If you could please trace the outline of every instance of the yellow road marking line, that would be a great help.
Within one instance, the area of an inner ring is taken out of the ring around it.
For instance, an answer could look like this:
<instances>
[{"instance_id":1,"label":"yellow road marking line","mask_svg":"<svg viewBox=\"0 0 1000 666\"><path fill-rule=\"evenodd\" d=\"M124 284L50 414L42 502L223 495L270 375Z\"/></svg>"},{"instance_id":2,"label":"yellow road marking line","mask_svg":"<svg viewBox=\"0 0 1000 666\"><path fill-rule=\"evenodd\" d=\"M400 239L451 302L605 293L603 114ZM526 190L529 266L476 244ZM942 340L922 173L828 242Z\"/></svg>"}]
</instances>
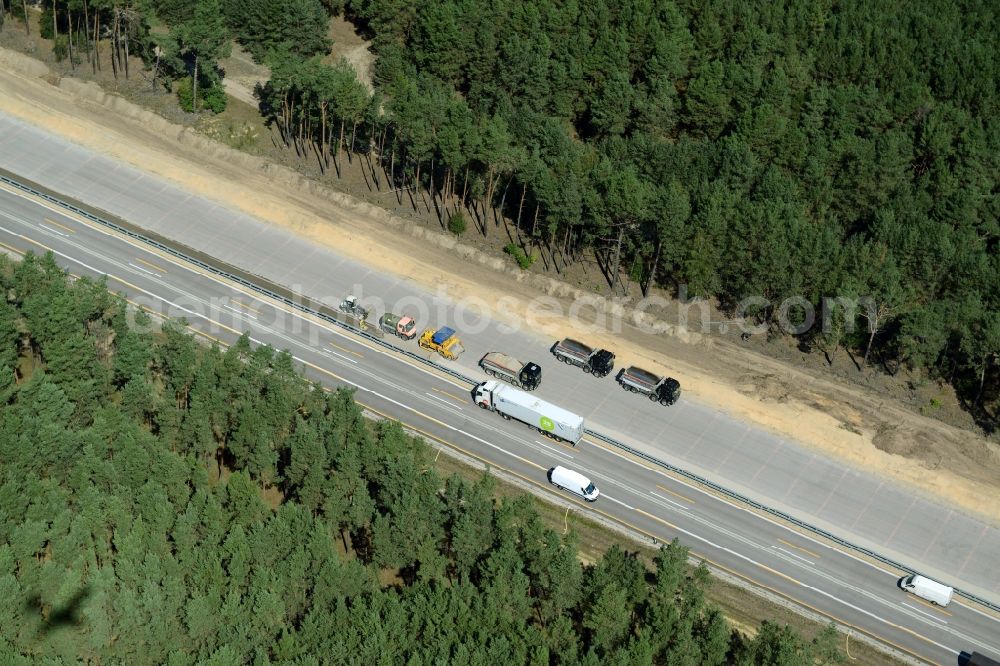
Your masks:
<instances>
[{"instance_id":1,"label":"yellow road marking line","mask_svg":"<svg viewBox=\"0 0 1000 666\"><path fill-rule=\"evenodd\" d=\"M222 323L200 315L196 316L211 324L219 327L230 332L238 337L242 336L242 332ZM116 281L142 293L147 293L147 291L123 279L112 274L106 274L109 279ZM175 304L160 296L154 297L164 302L169 306ZM201 334L211 339L218 341L217 339L198 331ZM167 317L161 313L156 313L163 317ZM197 331L190 325L187 327Z\"/></svg>"},{"instance_id":2,"label":"yellow road marking line","mask_svg":"<svg viewBox=\"0 0 1000 666\"><path fill-rule=\"evenodd\" d=\"M798 550L818 559L822 556L807 549L792 543L786 540L780 538L776 540L781 543Z\"/></svg>"},{"instance_id":3,"label":"yellow road marking line","mask_svg":"<svg viewBox=\"0 0 1000 666\"><path fill-rule=\"evenodd\" d=\"M670 522L659 517L649 513L641 509L634 508L635 511L653 520L661 523L674 530L680 531L678 527Z\"/></svg>"},{"instance_id":4,"label":"yellow road marking line","mask_svg":"<svg viewBox=\"0 0 1000 666\"><path fill-rule=\"evenodd\" d=\"M755 586L773 593L832 620L837 623L869 636L877 640L914 657L926 663L934 664L934 662L872 631L852 624L831 613L811 605L773 587L762 583L748 575L733 570L689 548L688 551L692 558L705 561L712 566L745 580ZM665 539L660 535L653 534L619 517L615 516L595 507L586 507L638 533L663 543L668 543L670 539ZM884 622L890 626L905 632L930 644L934 644L931 639L905 627L880 618ZM669 522L640 510L636 509L638 513L644 514L663 524L673 527ZM801 585L798 581L765 566L759 565L763 568L782 577ZM507 471L503 466L494 464L493 466Z\"/></svg>"},{"instance_id":5,"label":"yellow road marking line","mask_svg":"<svg viewBox=\"0 0 1000 666\"><path fill-rule=\"evenodd\" d=\"M162 273L167 273L167 270L153 263L137 257L136 261L156 270Z\"/></svg>"},{"instance_id":6,"label":"yellow road marking line","mask_svg":"<svg viewBox=\"0 0 1000 666\"><path fill-rule=\"evenodd\" d=\"M764 584L747 575L715 562L710 559L695 555L692 550L691 554L699 559L702 559L719 569L749 582L755 586L787 599L792 602L830 619L839 624L869 636L881 642L924 662L932 665L937 663L919 654L872 631L846 621L831 613L799 600L777 589ZM884 620L886 624L931 644L935 644L931 639L903 626Z\"/></svg>"},{"instance_id":7,"label":"yellow road marking line","mask_svg":"<svg viewBox=\"0 0 1000 666\"><path fill-rule=\"evenodd\" d=\"M166 261L191 272L227 286L235 292L242 294L255 301L268 304L279 310L302 318L326 329L351 338L353 342L369 349L374 352L389 353L389 350L374 346L362 338L355 336L350 332L335 328L328 322L309 313L290 308L284 303L253 291L248 291L238 283L203 269L195 265L137 243L127 236L91 222L84 218L72 218L77 222L101 234L113 237L133 247L162 258ZM467 386L459 382L436 366L429 367L418 363L405 356L396 354L396 358L413 367L432 374L438 378L460 389L466 389ZM32 242L49 251L54 250L22 235L17 234L23 238ZM19 192L19 196L26 198L34 198ZM250 306L241 303L244 307L259 312Z\"/></svg>"},{"instance_id":8,"label":"yellow road marking line","mask_svg":"<svg viewBox=\"0 0 1000 666\"><path fill-rule=\"evenodd\" d=\"M250 305L240 300L230 298L230 301L235 304L238 305L244 309L248 310L257 314L261 314L261 310Z\"/></svg>"},{"instance_id":9,"label":"yellow road marking line","mask_svg":"<svg viewBox=\"0 0 1000 666\"><path fill-rule=\"evenodd\" d=\"M462 404L467 404L468 400L461 397L435 387L432 387L432 390L438 393L448 396Z\"/></svg>"},{"instance_id":10,"label":"yellow road marking line","mask_svg":"<svg viewBox=\"0 0 1000 666\"><path fill-rule=\"evenodd\" d=\"M349 349L336 344L332 342L328 343L331 347L341 350L346 353L352 354L358 357L363 357L363 354Z\"/></svg>"},{"instance_id":11,"label":"yellow road marking line","mask_svg":"<svg viewBox=\"0 0 1000 666\"><path fill-rule=\"evenodd\" d=\"M55 251L51 248L45 245L40 242L29 237L25 236L21 234L16 234L21 238L28 242L32 243L40 247L49 252L53 252L55 255Z\"/></svg>"},{"instance_id":12,"label":"yellow road marking line","mask_svg":"<svg viewBox=\"0 0 1000 666\"><path fill-rule=\"evenodd\" d=\"M0 246L9 250L19 255L24 256L25 252L19 249L2 242L0 242Z\"/></svg>"},{"instance_id":13,"label":"yellow road marking line","mask_svg":"<svg viewBox=\"0 0 1000 666\"><path fill-rule=\"evenodd\" d=\"M560 446L568 450L572 451L576 449L576 447L574 444L552 438L547 438L552 445Z\"/></svg>"},{"instance_id":14,"label":"yellow road marking line","mask_svg":"<svg viewBox=\"0 0 1000 666\"><path fill-rule=\"evenodd\" d=\"M533 484L541 488L547 488L533 479L522 475L463 448L453 443L425 431L419 428L387 414L360 401L356 401L361 405L367 409L381 416L390 420L395 420L405 427L418 433L422 436L440 443L448 447L459 451L468 456L476 459L488 466L502 469L506 472L523 480ZM531 461L524 461L540 471L547 471L546 467L537 464ZM426 418L426 415L420 414ZM582 504L579 506L586 506Z\"/></svg>"},{"instance_id":15,"label":"yellow road marking line","mask_svg":"<svg viewBox=\"0 0 1000 666\"><path fill-rule=\"evenodd\" d=\"M674 496L693 504L696 503L695 500L689 498L681 494L671 490L659 484L655 484L657 488Z\"/></svg>"},{"instance_id":16,"label":"yellow road marking line","mask_svg":"<svg viewBox=\"0 0 1000 666\"><path fill-rule=\"evenodd\" d=\"M75 230L64 225L49 218L43 218L44 223L53 225L58 227L70 233L75 233Z\"/></svg>"}]
</instances>

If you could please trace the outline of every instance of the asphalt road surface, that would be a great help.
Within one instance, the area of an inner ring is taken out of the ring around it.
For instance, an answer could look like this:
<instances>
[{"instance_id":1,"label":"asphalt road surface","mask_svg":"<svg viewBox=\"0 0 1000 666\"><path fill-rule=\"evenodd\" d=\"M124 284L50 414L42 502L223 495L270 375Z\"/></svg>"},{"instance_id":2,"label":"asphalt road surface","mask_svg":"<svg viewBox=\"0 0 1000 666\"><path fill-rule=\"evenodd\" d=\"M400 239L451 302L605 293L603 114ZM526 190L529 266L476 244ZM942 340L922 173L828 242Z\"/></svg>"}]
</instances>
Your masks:
<instances>
[{"instance_id":1,"label":"asphalt road surface","mask_svg":"<svg viewBox=\"0 0 1000 666\"><path fill-rule=\"evenodd\" d=\"M539 493L554 492L545 482L545 470L558 463L588 474L603 492L594 506L563 498L662 542L678 536L698 557L931 663L956 663L961 651L1000 655L1000 627L994 615L960 601L941 610L895 588L902 571L891 571L746 510L600 442L586 439L574 448L540 438L522 424L507 422L472 405L471 385L315 318L297 315L259 295L97 225L4 189L0 193L0 243L10 253L51 251L74 275L109 275L109 285L145 307L172 316L185 316L194 329L226 343L248 330L255 341L291 351L309 374L331 385L356 385L359 401L374 412L395 418L432 440L472 455L535 485ZM540 396L586 415L590 427L782 509L857 542L866 529L878 535L873 550L887 552L879 544L919 545L904 559L895 552L886 553L923 572L941 568L945 582L982 581L980 588L996 593L996 547L983 539L994 536L985 524L965 542L956 538L955 525L972 520L802 451L795 444L747 427L686 397L668 409L617 389L611 378L595 379L545 356L552 341L535 340L524 332L504 334L487 324L481 333L462 336L468 351L458 365L467 376L482 377L474 362L493 347L525 355L546 368ZM266 275L268 266L279 267L282 252L298 252L283 270L296 270L331 257L291 237L280 243L260 223L174 191L162 184L121 167L95 168L96 157L64 143L49 170L38 168L42 146L28 156L24 143L47 138L0 116L0 166L14 171L23 158L25 176L71 196L86 195L85 178L101 177L105 185L99 197L78 197L145 226L154 218L214 230L218 250L229 253L212 216L247 226L234 245L255 248L259 255L221 257ZM369 293L426 298L406 284L389 281L344 258L326 264L324 286L363 284ZM194 210L147 216L146 196L191 205ZM927 537L936 530L947 533L948 540ZM446 321L450 311L445 301L440 314ZM316 285L305 281L282 280L285 284ZM336 282L345 271L354 281ZM892 499L902 503L894 516ZM894 542L896 532L911 535ZM798 468L787 461L798 454ZM415 342L400 345L416 352ZM477 328L471 316L463 325Z\"/></svg>"}]
</instances>

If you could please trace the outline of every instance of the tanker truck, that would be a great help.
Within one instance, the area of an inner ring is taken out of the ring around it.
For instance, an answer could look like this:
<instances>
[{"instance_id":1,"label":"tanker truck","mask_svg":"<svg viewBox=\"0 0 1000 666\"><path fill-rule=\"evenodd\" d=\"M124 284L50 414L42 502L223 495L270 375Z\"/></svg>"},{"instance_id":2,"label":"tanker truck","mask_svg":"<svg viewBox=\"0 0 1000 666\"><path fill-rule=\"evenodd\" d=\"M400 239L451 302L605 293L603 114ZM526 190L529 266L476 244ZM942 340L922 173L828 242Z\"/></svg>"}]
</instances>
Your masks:
<instances>
[{"instance_id":1,"label":"tanker truck","mask_svg":"<svg viewBox=\"0 0 1000 666\"><path fill-rule=\"evenodd\" d=\"M617 380L623 389L645 395L651 400L665 406L673 405L679 398L681 393L680 382L670 377L661 377L653 373L635 366L631 366L621 370L617 376Z\"/></svg>"},{"instance_id":2,"label":"tanker truck","mask_svg":"<svg viewBox=\"0 0 1000 666\"><path fill-rule=\"evenodd\" d=\"M562 362L580 367L585 373L592 374L596 377L603 377L607 375L614 369L615 354L605 349L596 349L576 340L570 338L566 338L553 345L551 351Z\"/></svg>"},{"instance_id":3,"label":"tanker truck","mask_svg":"<svg viewBox=\"0 0 1000 666\"><path fill-rule=\"evenodd\" d=\"M496 412L508 420L513 419L520 421L535 429L543 435L559 441L566 441L575 445L584 436L584 421L582 417L540 399L530 394L495 380L489 380L479 384L474 391L474 400L479 407Z\"/></svg>"}]
</instances>

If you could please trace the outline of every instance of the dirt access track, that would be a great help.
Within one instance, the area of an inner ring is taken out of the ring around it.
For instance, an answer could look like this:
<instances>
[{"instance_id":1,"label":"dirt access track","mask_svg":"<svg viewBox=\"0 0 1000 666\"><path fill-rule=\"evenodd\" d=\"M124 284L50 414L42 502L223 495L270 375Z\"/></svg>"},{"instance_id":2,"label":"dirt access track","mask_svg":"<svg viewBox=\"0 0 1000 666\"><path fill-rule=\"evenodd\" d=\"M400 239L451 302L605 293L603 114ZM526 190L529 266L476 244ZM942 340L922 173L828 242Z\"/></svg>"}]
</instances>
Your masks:
<instances>
[{"instance_id":1,"label":"dirt access track","mask_svg":"<svg viewBox=\"0 0 1000 666\"><path fill-rule=\"evenodd\" d=\"M573 299L585 297L602 309L633 317L619 305L553 280L520 272L508 262L459 244L451 237L426 230L278 166L238 152L121 99L104 93L96 84L55 77L43 63L0 48L0 111L85 147L172 182L189 191L279 226L432 291L443 284L451 294L467 294L488 302L517 303L492 315L507 321L525 321L532 302L543 296L559 300L565 312ZM574 329L567 319L547 318L539 331L554 338L572 334L615 350L622 365L634 363L681 378L687 396L794 440L811 449L908 486L924 494L1000 525L1000 456L997 445L975 433L964 431L919 415L864 388L841 385L817 374L797 369L722 340L689 333L643 314L636 317L660 333L653 335L627 325L620 334Z\"/></svg>"}]
</instances>

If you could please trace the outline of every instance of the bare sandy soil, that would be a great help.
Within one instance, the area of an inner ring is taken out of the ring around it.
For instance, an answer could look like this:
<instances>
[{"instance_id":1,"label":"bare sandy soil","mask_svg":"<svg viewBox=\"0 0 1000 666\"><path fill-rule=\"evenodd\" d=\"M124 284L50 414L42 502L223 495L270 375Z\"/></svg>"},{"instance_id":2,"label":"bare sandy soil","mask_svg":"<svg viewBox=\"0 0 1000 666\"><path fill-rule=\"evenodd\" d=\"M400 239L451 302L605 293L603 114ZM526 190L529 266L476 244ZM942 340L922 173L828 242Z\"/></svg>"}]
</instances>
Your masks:
<instances>
[{"instance_id":1,"label":"bare sandy soil","mask_svg":"<svg viewBox=\"0 0 1000 666\"><path fill-rule=\"evenodd\" d=\"M374 55L369 51L367 43L355 33L352 25L341 17L333 17L330 22L328 37L332 43L330 53L324 58L324 62L332 63L342 59L351 65L355 70L359 79L370 91L374 90L372 82L372 71L374 63ZM252 56L238 44L233 44L231 56L219 62L225 73L223 81L227 94L254 108L259 105L254 93L256 86L265 84L270 78L270 68L254 62Z\"/></svg>"},{"instance_id":2,"label":"bare sandy soil","mask_svg":"<svg viewBox=\"0 0 1000 666\"><path fill-rule=\"evenodd\" d=\"M569 287L543 290L524 276L513 276L497 264L470 269L470 254L411 229L386 211L258 164L253 169L227 149L178 126L171 131L162 119L91 87L64 78L60 84L41 63L0 48L0 111L168 180L192 192L293 231L430 290L446 284L450 294L473 295L485 303L498 303L503 295L507 308L492 314L510 322L524 322L540 295L558 300L566 311L574 293ZM537 328L553 338L571 334L615 349L622 364L634 363L681 378L686 395L858 467L892 479L1000 524L1000 458L995 445L981 436L915 414L901 404L862 387L839 384L820 374L790 366L729 342L664 326L664 334L651 335L629 326L616 335L575 328L565 318L535 318ZM498 270L488 278L469 279L485 270Z\"/></svg>"}]
</instances>

